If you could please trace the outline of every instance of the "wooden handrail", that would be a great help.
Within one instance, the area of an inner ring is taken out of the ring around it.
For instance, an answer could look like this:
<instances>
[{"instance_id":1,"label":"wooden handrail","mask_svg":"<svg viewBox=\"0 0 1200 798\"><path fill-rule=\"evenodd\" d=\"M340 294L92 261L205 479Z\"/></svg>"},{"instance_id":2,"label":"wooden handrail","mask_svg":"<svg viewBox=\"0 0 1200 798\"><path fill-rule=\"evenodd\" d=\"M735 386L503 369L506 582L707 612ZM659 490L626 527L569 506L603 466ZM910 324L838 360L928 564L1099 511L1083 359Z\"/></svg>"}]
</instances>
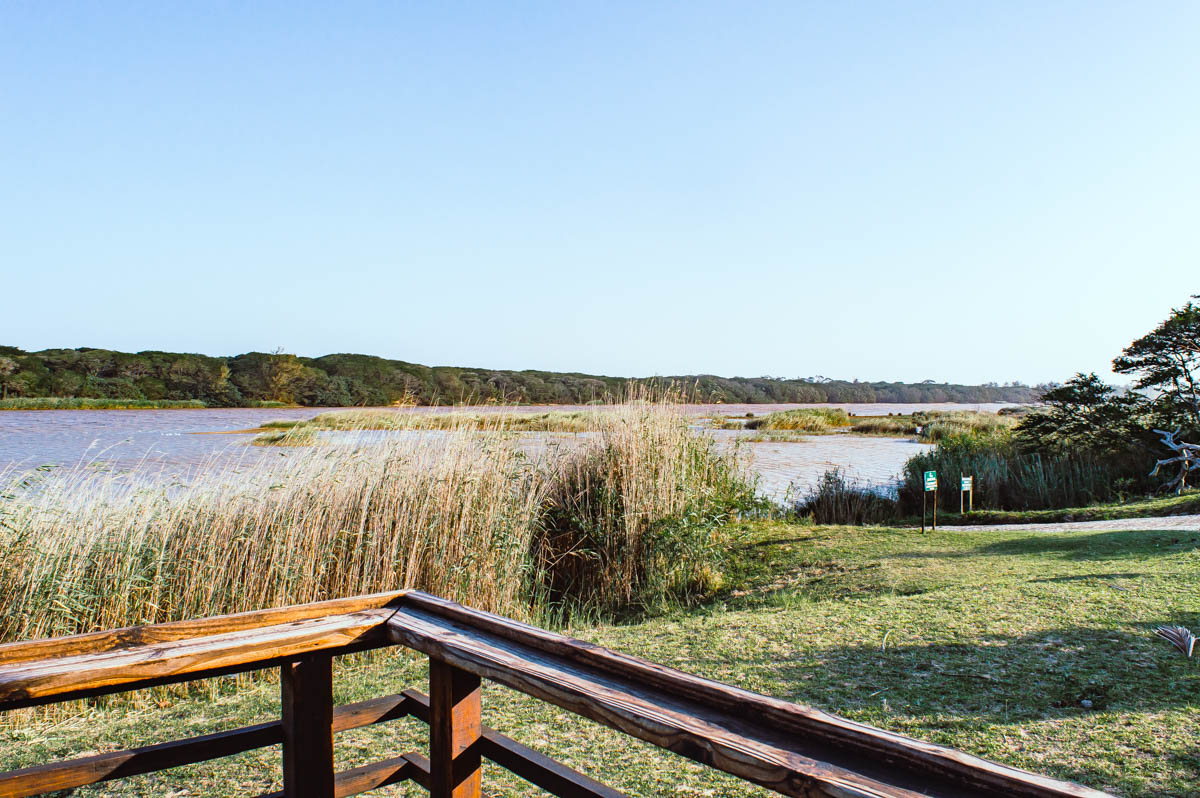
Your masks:
<instances>
[{"instance_id":1,"label":"wooden handrail","mask_svg":"<svg viewBox=\"0 0 1200 798\"><path fill-rule=\"evenodd\" d=\"M990 762L955 750L909 738L815 710L735 688L419 593L409 595L387 622L395 642L675 752L787 795L940 796L1011 796L1015 798L1053 798L1059 796L1101 796L1100 792Z\"/></svg>"},{"instance_id":2,"label":"wooden handrail","mask_svg":"<svg viewBox=\"0 0 1200 798\"><path fill-rule=\"evenodd\" d=\"M190 640L220 634L249 630L255 630L286 623L398 606L409 590L399 590L269 609L180 621L115 629L91 633L4 644L0 645L0 669L25 661L107 653L119 650Z\"/></svg>"},{"instance_id":3,"label":"wooden handrail","mask_svg":"<svg viewBox=\"0 0 1200 798\"><path fill-rule=\"evenodd\" d=\"M185 680L258 669L316 652L343 654L388 645L384 624L394 610L376 609L341 615L331 615L169 642L38 660L24 660L9 666L0 659L0 710L37 705Z\"/></svg>"},{"instance_id":4,"label":"wooden handrail","mask_svg":"<svg viewBox=\"0 0 1200 798\"><path fill-rule=\"evenodd\" d=\"M283 742L286 796L345 796L410 778L430 790L434 798L474 798L479 795L479 757L488 758L555 795L619 798L620 794L482 725L477 680L491 680L784 795L873 798L1012 796L1016 798L1095 798L1106 793L1000 765L960 752L726 685L415 591L398 591L300 606L0 646L0 711L229 673L281 666L284 714L281 721L132 750L43 765L0 775L0 798L32 795L201 761ZM431 658L432 698L414 691L334 709L328 663L333 656L394 644L423 652ZM415 752L335 775L332 754L334 733L404 716L415 716L431 725L431 761Z\"/></svg>"}]
</instances>

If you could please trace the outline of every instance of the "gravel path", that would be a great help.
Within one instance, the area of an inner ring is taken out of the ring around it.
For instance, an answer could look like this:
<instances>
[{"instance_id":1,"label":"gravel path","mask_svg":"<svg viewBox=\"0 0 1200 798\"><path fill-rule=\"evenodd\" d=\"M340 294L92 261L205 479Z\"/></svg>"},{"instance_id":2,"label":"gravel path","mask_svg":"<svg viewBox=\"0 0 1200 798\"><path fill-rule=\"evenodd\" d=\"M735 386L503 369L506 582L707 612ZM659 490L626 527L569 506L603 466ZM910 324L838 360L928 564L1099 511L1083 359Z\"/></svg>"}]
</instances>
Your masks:
<instances>
[{"instance_id":1,"label":"gravel path","mask_svg":"<svg viewBox=\"0 0 1200 798\"><path fill-rule=\"evenodd\" d=\"M1075 522L1025 523L982 525L939 525L938 529L955 530L994 531L998 530L1059 532L1091 530L1173 530L1200 531L1200 515L1175 515L1175 516Z\"/></svg>"}]
</instances>

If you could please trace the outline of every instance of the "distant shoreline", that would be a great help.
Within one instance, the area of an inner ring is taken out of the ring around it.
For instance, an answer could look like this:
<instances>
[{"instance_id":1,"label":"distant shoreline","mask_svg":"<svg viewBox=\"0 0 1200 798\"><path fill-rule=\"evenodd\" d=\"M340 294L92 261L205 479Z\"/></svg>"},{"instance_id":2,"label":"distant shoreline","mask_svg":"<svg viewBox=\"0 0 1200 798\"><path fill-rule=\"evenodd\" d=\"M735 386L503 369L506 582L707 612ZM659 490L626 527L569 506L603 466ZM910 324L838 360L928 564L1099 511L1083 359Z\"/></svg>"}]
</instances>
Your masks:
<instances>
[{"instance_id":1,"label":"distant shoreline","mask_svg":"<svg viewBox=\"0 0 1200 798\"><path fill-rule=\"evenodd\" d=\"M433 405L317 406L281 404L251 406L208 406L198 400L132 400L128 402L117 400L97 400L51 397L24 399L18 404L8 400L0 400L0 412L100 411L222 410L226 411L269 410L292 411L385 410L423 412L494 412L513 411L536 412L542 409L602 409L613 404L543 403L502 403ZM915 410L933 405L954 405L966 408L987 405L1019 406L1036 403L998 401L988 402L960 401L933 402L927 401L899 402L864 401L860 402L739 402L735 403L691 402L677 402L671 403L690 407L705 408L717 414L723 409L760 408L840 407L853 406L890 405L911 407Z\"/></svg>"},{"instance_id":2,"label":"distant shoreline","mask_svg":"<svg viewBox=\"0 0 1200 798\"><path fill-rule=\"evenodd\" d=\"M1016 383L969 385L926 380L914 383L828 379L823 377L725 377L709 374L620 377L569 372L433 366L361 354L340 353L311 358L280 352L218 356L160 351L126 352L88 348L30 351L0 345L0 397L0 409L11 403L33 410L45 399L72 409L88 409L102 402L110 409L121 409L129 402L136 407L165 408L161 403L195 400L209 407L249 407L272 401L279 406L332 407L523 405L554 406L620 402L629 399L684 399L699 403L750 404L886 403L1024 403L1037 401L1047 387Z\"/></svg>"}]
</instances>

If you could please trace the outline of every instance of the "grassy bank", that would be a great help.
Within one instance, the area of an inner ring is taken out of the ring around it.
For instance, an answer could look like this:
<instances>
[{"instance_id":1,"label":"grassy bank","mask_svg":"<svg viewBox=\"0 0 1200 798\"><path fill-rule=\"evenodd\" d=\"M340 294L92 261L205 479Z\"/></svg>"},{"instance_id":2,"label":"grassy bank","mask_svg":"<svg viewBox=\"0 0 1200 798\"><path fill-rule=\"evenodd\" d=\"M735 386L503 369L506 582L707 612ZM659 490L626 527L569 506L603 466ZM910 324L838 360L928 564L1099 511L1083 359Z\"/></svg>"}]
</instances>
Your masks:
<instances>
[{"instance_id":1,"label":"grassy bank","mask_svg":"<svg viewBox=\"0 0 1200 798\"><path fill-rule=\"evenodd\" d=\"M1200 514L1200 489L1193 489L1183 494L1044 510L978 510L959 514L958 497L951 487L952 510L938 510L939 523L947 526L1050 523L1148 518L1178 515ZM797 502L792 509L797 517L813 523L828 524L918 526L922 523L919 514L903 516L901 503L891 498L881 495L875 487L857 483L835 470L826 473L815 488Z\"/></svg>"},{"instance_id":2,"label":"grassy bank","mask_svg":"<svg viewBox=\"0 0 1200 798\"><path fill-rule=\"evenodd\" d=\"M756 430L766 440L788 440L787 433L806 434L847 433L896 437L912 437L924 442L935 443L953 436L993 436L1008 434L1019 420L1013 416L973 411L936 411L916 412L906 415L870 416L855 416L840 408L803 408L772 413L757 417L752 415L742 418L722 418L715 423L719 428Z\"/></svg>"},{"instance_id":3,"label":"grassy bank","mask_svg":"<svg viewBox=\"0 0 1200 798\"><path fill-rule=\"evenodd\" d=\"M722 524L754 504L752 488L740 464L688 429L686 416L671 406L631 405L596 415L593 434L569 447L550 447L534 458L515 436L466 428L445 436L344 441L295 451L262 467L200 474L183 485L130 485L126 477L82 471L44 475L30 485L18 479L0 502L0 640L23 639L245 610L411 586L524 618L569 611L610 612L622 607L660 604L682 593L700 593L719 580ZM279 427L277 435L297 435L309 428Z\"/></svg>"},{"instance_id":4,"label":"grassy bank","mask_svg":"<svg viewBox=\"0 0 1200 798\"><path fill-rule=\"evenodd\" d=\"M460 432L581 432L602 430L607 422L603 411L554 411L539 413L519 413L505 412L483 413L458 412L448 413L418 413L401 410L371 409L326 412L305 420L276 420L263 423L260 434L251 442L259 446L299 446L314 443L320 430L358 432L375 431L438 430Z\"/></svg>"},{"instance_id":5,"label":"grassy bank","mask_svg":"<svg viewBox=\"0 0 1200 798\"><path fill-rule=\"evenodd\" d=\"M771 413L765 416L748 418L742 423L730 423L730 427L742 428L767 432L787 431L819 434L842 430L851 427L851 417L845 410L838 408L804 408Z\"/></svg>"},{"instance_id":6,"label":"grassy bank","mask_svg":"<svg viewBox=\"0 0 1200 798\"><path fill-rule=\"evenodd\" d=\"M908 416L888 416L856 417L852 418L852 429L857 434L914 437L924 442L936 443L953 436L992 436L1008 434L1019 422L1014 416L972 411L933 411L914 413Z\"/></svg>"},{"instance_id":7,"label":"grassy bank","mask_svg":"<svg viewBox=\"0 0 1200 798\"><path fill-rule=\"evenodd\" d=\"M83 410L133 409L203 409L208 406L201 400L155 400L42 397L13 397L0 400L0 410L49 410L60 409Z\"/></svg>"},{"instance_id":8,"label":"grassy bank","mask_svg":"<svg viewBox=\"0 0 1200 798\"><path fill-rule=\"evenodd\" d=\"M1162 622L1200 627L1200 534L1133 532L1055 534L943 532L919 535L907 530L822 527L760 521L730 531L725 590L713 603L634 624L589 626L572 631L577 636L672 666L1014 765L1133 797L1200 795L1195 729L1200 722L1200 659L1187 659L1151 634ZM723 798L769 794L503 689L486 688L484 722L633 796L699 795ZM217 689L217 701L182 700L161 707L148 695L139 707L96 707L77 719L0 730L0 767L13 767L105 746L115 748L274 719L279 711L277 685L257 684L235 692ZM226 796L232 783L251 791L278 787L278 749L267 749L106 788L110 796L161 795L185 778L193 796ZM335 676L338 702L365 699L413 685L425 690L423 663L413 656L343 663ZM339 736L339 766L348 767L426 746L425 730L415 722L404 721ZM484 774L490 796L526 796L530 789L495 767ZM421 796L417 788L396 787L384 794Z\"/></svg>"},{"instance_id":9,"label":"grassy bank","mask_svg":"<svg viewBox=\"0 0 1200 798\"><path fill-rule=\"evenodd\" d=\"M539 413L519 413L503 412L481 413L461 412L435 413L411 412L402 410L373 409L363 410L334 411L320 414L296 425L329 430L409 430L544 431L578 432L599 429L604 425L604 411L554 411Z\"/></svg>"},{"instance_id":10,"label":"grassy bank","mask_svg":"<svg viewBox=\"0 0 1200 798\"><path fill-rule=\"evenodd\" d=\"M964 513L939 511L939 523L950 525L980 525L1050 523L1162 517L1176 515L1200 514L1200 489L1193 489L1181 495L1172 495L1126 502L1112 502L1078 507L1044 510L1009 511L987 510ZM905 523L920 524L919 516L905 520Z\"/></svg>"},{"instance_id":11,"label":"grassy bank","mask_svg":"<svg viewBox=\"0 0 1200 798\"><path fill-rule=\"evenodd\" d=\"M306 427L280 427L276 424L276 428L267 428L249 442L254 446L309 446L318 443L318 429Z\"/></svg>"}]
</instances>

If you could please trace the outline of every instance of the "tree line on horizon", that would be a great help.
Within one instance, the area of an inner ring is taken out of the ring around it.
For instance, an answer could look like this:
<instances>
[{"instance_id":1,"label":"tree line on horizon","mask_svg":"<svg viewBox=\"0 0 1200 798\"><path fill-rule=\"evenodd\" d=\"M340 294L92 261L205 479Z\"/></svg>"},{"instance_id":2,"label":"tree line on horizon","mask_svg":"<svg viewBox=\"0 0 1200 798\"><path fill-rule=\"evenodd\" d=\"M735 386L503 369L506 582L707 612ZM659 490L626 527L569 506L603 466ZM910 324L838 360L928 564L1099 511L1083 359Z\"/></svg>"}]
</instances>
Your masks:
<instances>
[{"instance_id":1,"label":"tree line on horizon","mask_svg":"<svg viewBox=\"0 0 1200 798\"><path fill-rule=\"evenodd\" d=\"M56 397L125 400L199 400L212 407L238 407L270 402L323 407L478 404L581 404L613 401L628 395L631 389L674 389L692 401L708 403L766 403L877 402L900 403L959 402L1036 402L1047 387L1010 384L963 385L926 381L919 383L845 381L821 378L733 377L698 375L630 378L531 370L506 370L430 366L360 354L331 354L311 359L284 352L252 352L229 357L155 351L129 353L95 348L53 349L29 352L10 346L0 346L0 397Z\"/></svg>"}]
</instances>

